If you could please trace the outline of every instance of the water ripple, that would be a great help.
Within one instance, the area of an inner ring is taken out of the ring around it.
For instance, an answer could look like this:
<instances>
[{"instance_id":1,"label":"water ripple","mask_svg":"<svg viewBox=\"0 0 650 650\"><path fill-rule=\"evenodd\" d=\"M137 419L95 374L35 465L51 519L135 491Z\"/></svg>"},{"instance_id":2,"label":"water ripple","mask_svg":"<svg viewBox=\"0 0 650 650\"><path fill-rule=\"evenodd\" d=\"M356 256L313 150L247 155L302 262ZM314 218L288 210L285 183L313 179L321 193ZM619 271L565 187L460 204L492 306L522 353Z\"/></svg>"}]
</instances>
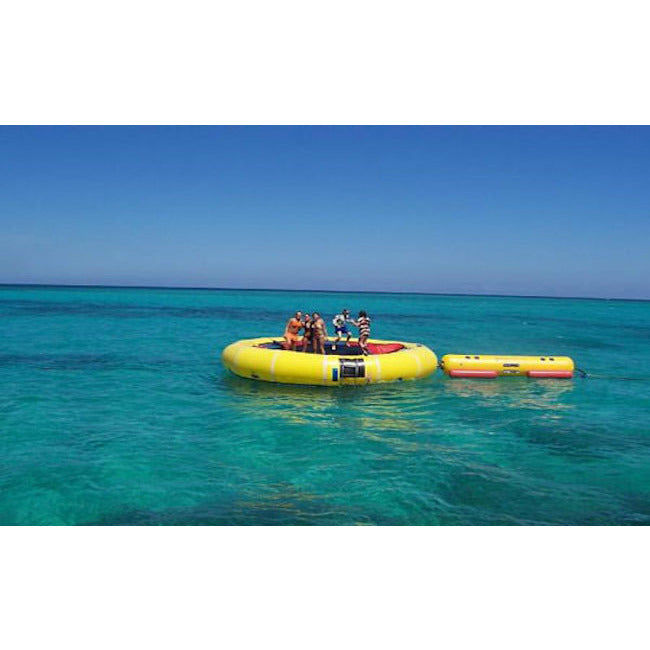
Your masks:
<instances>
[{"instance_id":1,"label":"water ripple","mask_svg":"<svg viewBox=\"0 0 650 650\"><path fill-rule=\"evenodd\" d=\"M96 290L54 291L16 288L0 292L4 342L0 351L0 457L0 524L188 525L283 525L288 524L405 525L650 524L650 434L647 423L650 401L644 369L650 360L648 303L605 304L597 302L355 294L294 294L250 292ZM234 377L221 366L218 353L232 339L281 330L290 309L310 302L327 313L363 305L371 314L378 337L444 342L445 351L494 348L532 351L547 347L572 354L591 377L575 381L513 379L498 381L451 380L439 374L423 381L334 389L266 384Z\"/></svg>"}]
</instances>

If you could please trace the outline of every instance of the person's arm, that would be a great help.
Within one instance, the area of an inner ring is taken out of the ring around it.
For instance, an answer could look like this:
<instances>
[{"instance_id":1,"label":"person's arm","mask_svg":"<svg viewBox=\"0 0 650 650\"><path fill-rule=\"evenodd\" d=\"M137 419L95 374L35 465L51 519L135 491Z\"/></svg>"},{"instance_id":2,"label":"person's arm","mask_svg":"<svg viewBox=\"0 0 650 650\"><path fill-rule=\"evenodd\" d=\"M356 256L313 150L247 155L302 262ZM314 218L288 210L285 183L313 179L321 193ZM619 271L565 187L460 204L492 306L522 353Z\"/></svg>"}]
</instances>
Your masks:
<instances>
[{"instance_id":1,"label":"person's arm","mask_svg":"<svg viewBox=\"0 0 650 650\"><path fill-rule=\"evenodd\" d=\"M289 332L289 326L291 322L292 319L290 318L287 322L287 324L286 324L283 336L286 338Z\"/></svg>"}]
</instances>

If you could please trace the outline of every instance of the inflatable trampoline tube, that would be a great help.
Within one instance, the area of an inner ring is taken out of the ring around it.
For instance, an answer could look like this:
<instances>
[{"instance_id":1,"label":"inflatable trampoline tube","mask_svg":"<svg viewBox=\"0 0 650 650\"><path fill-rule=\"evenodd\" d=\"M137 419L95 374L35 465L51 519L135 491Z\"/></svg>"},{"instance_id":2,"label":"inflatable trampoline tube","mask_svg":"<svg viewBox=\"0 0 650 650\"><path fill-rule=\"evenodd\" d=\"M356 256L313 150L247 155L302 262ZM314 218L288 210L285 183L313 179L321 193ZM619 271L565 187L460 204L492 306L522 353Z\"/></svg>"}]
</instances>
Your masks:
<instances>
[{"instance_id":1,"label":"inflatable trampoline tube","mask_svg":"<svg viewBox=\"0 0 650 650\"><path fill-rule=\"evenodd\" d=\"M573 378L574 364L572 358L561 356L524 356L447 354L443 356L440 365L443 371L449 376L459 378L495 378L499 376L526 376L532 378Z\"/></svg>"},{"instance_id":2,"label":"inflatable trampoline tube","mask_svg":"<svg viewBox=\"0 0 650 650\"><path fill-rule=\"evenodd\" d=\"M369 339L368 344L370 355L364 356L355 341L351 341L349 347L342 343L335 346L330 340L325 345L326 355L284 350L281 341L267 337L236 341L222 351L222 362L233 373L242 377L264 381L291 384L333 386L352 385L420 379L431 375L437 369L437 357L433 351L422 344Z\"/></svg>"}]
</instances>

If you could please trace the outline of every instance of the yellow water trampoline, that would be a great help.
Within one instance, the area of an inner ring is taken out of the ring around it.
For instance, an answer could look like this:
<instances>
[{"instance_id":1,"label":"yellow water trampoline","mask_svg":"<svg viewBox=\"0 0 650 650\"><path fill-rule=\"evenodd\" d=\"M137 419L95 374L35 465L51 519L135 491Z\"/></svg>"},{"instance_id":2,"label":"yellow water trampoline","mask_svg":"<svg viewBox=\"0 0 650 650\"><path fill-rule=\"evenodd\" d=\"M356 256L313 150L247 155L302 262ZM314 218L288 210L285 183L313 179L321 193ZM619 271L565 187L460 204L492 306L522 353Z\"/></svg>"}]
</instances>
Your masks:
<instances>
[{"instance_id":1,"label":"yellow water trampoline","mask_svg":"<svg viewBox=\"0 0 650 650\"><path fill-rule=\"evenodd\" d=\"M263 381L290 384L333 386L352 385L420 379L429 376L436 370L438 363L435 353L423 344L369 339L368 348L371 354L364 357L356 341L351 341L349 346L342 343L335 345L329 340L325 345L326 355L285 350L281 341L268 337L237 341L227 346L222 353L222 362L233 373L242 377Z\"/></svg>"}]
</instances>

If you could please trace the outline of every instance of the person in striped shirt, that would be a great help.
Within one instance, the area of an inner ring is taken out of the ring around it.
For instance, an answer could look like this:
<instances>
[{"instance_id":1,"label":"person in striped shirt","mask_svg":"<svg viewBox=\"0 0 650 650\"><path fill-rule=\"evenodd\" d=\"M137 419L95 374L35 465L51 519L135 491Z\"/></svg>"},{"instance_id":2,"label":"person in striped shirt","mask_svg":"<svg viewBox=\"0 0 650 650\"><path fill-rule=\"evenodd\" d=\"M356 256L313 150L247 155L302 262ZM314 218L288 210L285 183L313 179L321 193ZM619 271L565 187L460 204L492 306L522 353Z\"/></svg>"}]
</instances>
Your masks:
<instances>
[{"instance_id":1,"label":"person in striped shirt","mask_svg":"<svg viewBox=\"0 0 650 650\"><path fill-rule=\"evenodd\" d=\"M357 321L351 321L359 330L359 337L358 339L363 355L370 355L367 346L367 342L370 335L370 324L371 320L365 310L360 310Z\"/></svg>"}]
</instances>

